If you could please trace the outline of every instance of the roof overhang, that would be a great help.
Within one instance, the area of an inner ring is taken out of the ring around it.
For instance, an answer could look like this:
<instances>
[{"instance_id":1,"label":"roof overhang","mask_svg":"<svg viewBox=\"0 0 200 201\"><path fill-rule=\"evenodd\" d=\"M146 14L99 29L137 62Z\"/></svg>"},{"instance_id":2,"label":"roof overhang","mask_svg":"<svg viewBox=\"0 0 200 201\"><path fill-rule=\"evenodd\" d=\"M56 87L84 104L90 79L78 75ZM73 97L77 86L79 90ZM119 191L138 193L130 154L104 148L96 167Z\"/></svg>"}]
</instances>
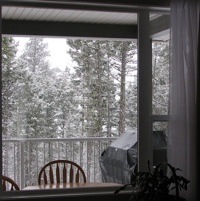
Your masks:
<instances>
[{"instance_id":1,"label":"roof overhang","mask_svg":"<svg viewBox=\"0 0 200 201\"><path fill-rule=\"evenodd\" d=\"M168 30L170 25L169 21L169 7L167 3L169 1L151 1L152 3L148 1L102 1L104 0L96 1L71 1L61 0L57 1L53 0L28 0L24 1L18 0L5 0L1 1L2 9L2 35L21 36L35 36L58 37L68 37L101 38L128 39L133 39L137 38L138 29L137 24L137 12L141 9L150 9L151 13L150 18L150 34L155 36L159 33L159 37ZM165 10L160 10L160 7Z\"/></svg>"}]
</instances>

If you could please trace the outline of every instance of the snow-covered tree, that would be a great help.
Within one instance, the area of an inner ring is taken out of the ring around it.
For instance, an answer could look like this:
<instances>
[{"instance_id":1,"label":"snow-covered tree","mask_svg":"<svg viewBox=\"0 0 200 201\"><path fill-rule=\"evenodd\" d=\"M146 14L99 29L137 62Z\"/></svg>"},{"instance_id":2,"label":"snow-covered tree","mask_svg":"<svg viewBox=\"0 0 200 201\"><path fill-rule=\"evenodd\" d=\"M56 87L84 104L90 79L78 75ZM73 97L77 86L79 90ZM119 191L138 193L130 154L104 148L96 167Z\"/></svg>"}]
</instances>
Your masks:
<instances>
[{"instance_id":1,"label":"snow-covered tree","mask_svg":"<svg viewBox=\"0 0 200 201\"><path fill-rule=\"evenodd\" d=\"M72 58L76 61L77 65L75 69L74 80L79 80L79 83L75 81L75 85L78 85L79 89L77 97L79 93L79 105L81 116L81 122L82 120L81 128L81 132L83 136L103 136L105 122L104 120L106 116L107 88L107 83L112 81L110 80L106 80L107 77L106 72L108 63L107 60L108 60L106 50L106 43L103 41L79 40L69 40L67 44L71 47L69 52Z\"/></svg>"},{"instance_id":2,"label":"snow-covered tree","mask_svg":"<svg viewBox=\"0 0 200 201\"><path fill-rule=\"evenodd\" d=\"M49 128L47 128L49 119L52 115L49 110L51 110L50 108L51 103L49 89L52 83L53 78L49 76L50 71L49 68L49 64L47 60L48 53L47 48L47 44L43 43L43 39L39 38L31 38L26 45L24 51L19 60L19 64L22 69L26 69L26 74L23 78L22 82L24 83L23 90L24 95L23 99L25 103L24 106L25 109L24 114L26 120L25 129L25 136L29 138L32 137L47 137L49 133L48 132Z\"/></svg>"},{"instance_id":3,"label":"snow-covered tree","mask_svg":"<svg viewBox=\"0 0 200 201\"><path fill-rule=\"evenodd\" d=\"M128 99L126 96L126 91L129 90L129 82L131 82L137 86L137 83L133 81L134 77L131 76L136 72L137 68L136 61L137 47L136 43L123 41L124 42L114 42L113 46L115 51L113 52L112 63L113 69L118 73L113 73L114 78L117 82L117 88L119 100L119 106L118 123L118 127L119 125L118 131L120 135L125 131L130 124L127 124L127 121L130 121L129 117L130 117L129 113L134 111L133 110L137 108L130 108L130 106L128 111L127 107L131 105L136 104L134 103L129 102L134 100L132 99ZM133 97L137 96L137 91L133 90L132 95Z\"/></svg>"},{"instance_id":4,"label":"snow-covered tree","mask_svg":"<svg viewBox=\"0 0 200 201\"><path fill-rule=\"evenodd\" d=\"M152 73L153 79L153 114L162 115L166 115L168 114L169 98L169 42L164 42L160 41L162 42L153 42L152 52L153 58L153 62L152 67L153 75Z\"/></svg>"},{"instance_id":5,"label":"snow-covered tree","mask_svg":"<svg viewBox=\"0 0 200 201\"><path fill-rule=\"evenodd\" d=\"M16 106L16 101L13 96L15 85L15 83L17 79L16 65L15 60L17 49L17 45L13 39L11 38L3 37L2 40L2 138L5 139L10 139L16 137L15 133L15 129L13 121L13 116L16 109L15 104ZM13 172L13 167L9 165L9 161L14 159L13 158L13 154L12 156L11 151L14 147L10 144L3 144L2 149L2 159L3 165L2 170L4 175L5 173L5 176L7 172L11 172L11 175Z\"/></svg>"},{"instance_id":6,"label":"snow-covered tree","mask_svg":"<svg viewBox=\"0 0 200 201\"><path fill-rule=\"evenodd\" d=\"M12 137L12 129L13 123L11 119L13 115L13 111L15 108L15 99L13 98L13 94L15 86L15 83L17 79L16 64L15 60L17 49L17 45L13 39L11 38L3 37L2 40L2 135L4 139L14 137L13 135Z\"/></svg>"}]
</instances>

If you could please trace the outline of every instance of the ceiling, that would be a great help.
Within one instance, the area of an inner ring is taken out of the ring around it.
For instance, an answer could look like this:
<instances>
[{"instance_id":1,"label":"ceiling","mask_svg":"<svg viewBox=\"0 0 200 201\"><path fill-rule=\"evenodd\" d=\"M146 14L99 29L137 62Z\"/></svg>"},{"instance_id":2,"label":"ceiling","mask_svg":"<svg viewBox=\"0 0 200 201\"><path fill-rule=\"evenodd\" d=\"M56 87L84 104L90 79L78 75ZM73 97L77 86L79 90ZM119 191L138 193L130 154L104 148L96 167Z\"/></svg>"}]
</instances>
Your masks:
<instances>
[{"instance_id":1,"label":"ceiling","mask_svg":"<svg viewBox=\"0 0 200 201\"><path fill-rule=\"evenodd\" d=\"M137 24L137 14L135 13L114 12L102 11L95 11L77 10L73 10L45 8L35 8L25 7L7 6L3 6L2 9L2 17L3 19L14 20L26 20L43 21L64 22L81 22L88 23L109 24L127 24L125 25Z\"/></svg>"},{"instance_id":2,"label":"ceiling","mask_svg":"<svg viewBox=\"0 0 200 201\"><path fill-rule=\"evenodd\" d=\"M137 24L137 13L123 12L116 12L102 11L80 10L65 9L45 8L26 7L8 6L3 6L2 9L2 17L3 19L14 20L24 20L43 21L64 22L79 22L88 23L109 24L116 24L129 25L133 25ZM151 20L158 18L162 14L151 14L150 17Z\"/></svg>"}]
</instances>

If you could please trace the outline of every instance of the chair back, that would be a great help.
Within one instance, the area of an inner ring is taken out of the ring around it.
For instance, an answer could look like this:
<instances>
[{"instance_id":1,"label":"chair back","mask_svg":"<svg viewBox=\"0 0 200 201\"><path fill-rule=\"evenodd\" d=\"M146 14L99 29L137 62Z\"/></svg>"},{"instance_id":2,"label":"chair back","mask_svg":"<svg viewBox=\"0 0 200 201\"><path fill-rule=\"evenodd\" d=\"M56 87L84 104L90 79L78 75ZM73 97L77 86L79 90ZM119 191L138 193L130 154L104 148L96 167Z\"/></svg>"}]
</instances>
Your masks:
<instances>
[{"instance_id":1,"label":"chair back","mask_svg":"<svg viewBox=\"0 0 200 201\"><path fill-rule=\"evenodd\" d=\"M86 182L86 178L85 174L83 170L79 165L74 162L67 160L56 160L48 163L40 170L38 178L38 183L39 185L44 184L50 184L69 183L75 183Z\"/></svg>"},{"instance_id":2,"label":"chair back","mask_svg":"<svg viewBox=\"0 0 200 201\"><path fill-rule=\"evenodd\" d=\"M2 175L2 187L3 191L11 191L20 190L19 186L15 183L15 181L10 178L6 176Z\"/></svg>"}]
</instances>

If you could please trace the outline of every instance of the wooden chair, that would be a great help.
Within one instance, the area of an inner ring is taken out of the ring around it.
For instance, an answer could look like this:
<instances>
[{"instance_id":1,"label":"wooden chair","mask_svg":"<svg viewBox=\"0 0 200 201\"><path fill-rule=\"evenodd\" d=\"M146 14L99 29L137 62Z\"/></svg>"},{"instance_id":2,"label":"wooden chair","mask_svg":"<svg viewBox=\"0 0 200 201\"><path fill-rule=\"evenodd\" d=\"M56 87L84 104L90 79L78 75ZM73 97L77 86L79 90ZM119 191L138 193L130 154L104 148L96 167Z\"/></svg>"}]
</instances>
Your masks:
<instances>
[{"instance_id":1,"label":"wooden chair","mask_svg":"<svg viewBox=\"0 0 200 201\"><path fill-rule=\"evenodd\" d=\"M6 176L3 176L2 174L2 187L3 191L11 191L20 190L19 186L15 183L15 181L10 178Z\"/></svg>"},{"instance_id":2,"label":"wooden chair","mask_svg":"<svg viewBox=\"0 0 200 201\"><path fill-rule=\"evenodd\" d=\"M77 164L71 161L65 160L56 160L48 163L40 170L38 178L38 183L39 185L44 184L48 184L69 183L73 183L75 180L75 183L86 182L86 177L84 172L82 168Z\"/></svg>"}]
</instances>

